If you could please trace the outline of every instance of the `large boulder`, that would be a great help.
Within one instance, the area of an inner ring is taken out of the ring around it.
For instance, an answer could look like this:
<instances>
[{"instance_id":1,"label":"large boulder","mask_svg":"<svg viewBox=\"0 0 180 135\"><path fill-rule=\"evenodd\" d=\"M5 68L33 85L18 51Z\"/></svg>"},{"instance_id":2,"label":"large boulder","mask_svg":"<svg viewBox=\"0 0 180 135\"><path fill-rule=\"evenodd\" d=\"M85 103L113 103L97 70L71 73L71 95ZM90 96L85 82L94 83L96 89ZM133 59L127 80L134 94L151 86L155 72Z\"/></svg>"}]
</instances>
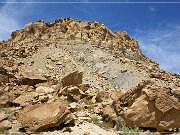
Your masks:
<instances>
[{"instance_id":1,"label":"large boulder","mask_svg":"<svg viewBox=\"0 0 180 135\"><path fill-rule=\"evenodd\" d=\"M16 75L17 80L18 79L20 84L27 85L33 85L47 81L47 79L45 77L41 76L39 72L36 70L26 70L28 71L21 72L17 74Z\"/></svg>"},{"instance_id":2,"label":"large boulder","mask_svg":"<svg viewBox=\"0 0 180 135\"><path fill-rule=\"evenodd\" d=\"M76 86L80 84L82 84L83 73L78 71L74 71L76 72L71 72L73 73L68 74L63 78L61 82L63 87L69 86L72 85Z\"/></svg>"},{"instance_id":3,"label":"large boulder","mask_svg":"<svg viewBox=\"0 0 180 135\"><path fill-rule=\"evenodd\" d=\"M120 97L118 101L116 101L115 108L117 114L122 115L127 125L133 127L138 127L155 128L160 131L163 131L168 130L171 128L179 128L180 126L180 116L179 118L180 110L180 103L177 98L176 98L168 93L168 89L159 87L160 86L148 86L143 88L138 87L143 85L142 84L133 89L128 91Z\"/></svg>"},{"instance_id":4,"label":"large boulder","mask_svg":"<svg viewBox=\"0 0 180 135\"><path fill-rule=\"evenodd\" d=\"M72 115L71 114L69 110L65 107L63 103L59 101L54 101L56 102L48 103L38 104L29 106L25 108L21 111L16 114L17 119L22 125L27 132L39 132L45 129L58 126L61 124L67 124L73 121Z\"/></svg>"}]
</instances>

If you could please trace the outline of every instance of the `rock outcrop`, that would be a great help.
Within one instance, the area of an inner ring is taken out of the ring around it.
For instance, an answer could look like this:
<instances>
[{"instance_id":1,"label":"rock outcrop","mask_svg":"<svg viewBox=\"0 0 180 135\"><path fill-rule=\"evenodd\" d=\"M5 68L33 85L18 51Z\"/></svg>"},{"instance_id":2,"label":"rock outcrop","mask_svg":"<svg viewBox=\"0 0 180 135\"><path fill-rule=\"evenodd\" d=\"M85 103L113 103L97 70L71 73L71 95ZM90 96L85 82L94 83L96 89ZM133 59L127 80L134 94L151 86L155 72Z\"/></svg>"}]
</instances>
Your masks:
<instances>
[{"instance_id":1,"label":"rock outcrop","mask_svg":"<svg viewBox=\"0 0 180 135\"><path fill-rule=\"evenodd\" d=\"M149 59L145 57L139 49L139 46L137 41L136 41L132 38L128 36L127 32L113 32L105 26L105 25L95 21L95 22L80 21L72 19L73 18L66 18L64 19L59 19L57 20L53 23L48 23L41 20L27 24L24 29L20 30L18 30L12 33L12 39L9 41L13 43L21 43L30 39L33 40L37 39L44 40L54 39L61 40L66 40L69 45L69 40L74 40L74 43L85 43L97 45L108 49L114 54L118 57L119 54L126 57L130 59L133 59L147 61L153 63L155 63Z\"/></svg>"}]
</instances>

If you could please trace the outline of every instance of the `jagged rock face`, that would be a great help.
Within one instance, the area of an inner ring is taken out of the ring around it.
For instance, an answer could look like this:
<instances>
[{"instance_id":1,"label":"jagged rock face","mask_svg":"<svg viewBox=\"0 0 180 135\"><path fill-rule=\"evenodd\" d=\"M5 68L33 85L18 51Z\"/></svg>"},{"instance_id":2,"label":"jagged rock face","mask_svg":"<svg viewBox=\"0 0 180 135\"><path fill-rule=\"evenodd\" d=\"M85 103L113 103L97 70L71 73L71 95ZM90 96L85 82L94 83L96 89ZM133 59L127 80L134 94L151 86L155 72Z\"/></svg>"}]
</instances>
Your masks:
<instances>
[{"instance_id":1,"label":"jagged rock face","mask_svg":"<svg viewBox=\"0 0 180 135\"><path fill-rule=\"evenodd\" d=\"M61 125L59 124L65 123L67 124L73 120L71 114L63 104L63 103L62 103L58 101L51 103L39 104L26 107L26 108L18 113L17 114L16 116L18 121L22 123L23 126L27 132L39 132L43 130L51 127L55 127Z\"/></svg>"},{"instance_id":2,"label":"jagged rock face","mask_svg":"<svg viewBox=\"0 0 180 135\"><path fill-rule=\"evenodd\" d=\"M97 45L110 50L114 54L118 57L119 56L123 56L132 59L146 61L153 63L152 61L144 56L139 49L138 42L133 39L134 38L129 37L127 33L125 32L116 32L114 33L110 30L104 25L97 22L78 21L70 18L65 18L67 19L61 19L57 20L53 23L48 23L43 21L39 21L27 24L24 29L16 31L12 33L12 39L11 41L13 44L19 42L17 43L22 43L29 40L35 40L33 39L44 40L53 40L51 41L63 40L67 41L68 44L72 44L69 41L73 40L74 42L73 44L77 42L78 43L85 43L90 44Z\"/></svg>"}]
</instances>

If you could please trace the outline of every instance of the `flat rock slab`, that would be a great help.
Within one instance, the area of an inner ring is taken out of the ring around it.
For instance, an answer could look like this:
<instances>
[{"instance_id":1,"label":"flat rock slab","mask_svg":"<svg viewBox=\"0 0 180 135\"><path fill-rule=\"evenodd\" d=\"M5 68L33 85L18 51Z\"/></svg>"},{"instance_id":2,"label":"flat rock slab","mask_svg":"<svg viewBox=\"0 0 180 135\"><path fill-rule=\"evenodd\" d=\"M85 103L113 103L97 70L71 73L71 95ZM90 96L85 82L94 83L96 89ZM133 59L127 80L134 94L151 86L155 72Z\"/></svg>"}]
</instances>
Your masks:
<instances>
[{"instance_id":1,"label":"flat rock slab","mask_svg":"<svg viewBox=\"0 0 180 135\"><path fill-rule=\"evenodd\" d=\"M16 116L18 121L23 125L24 129L28 132L39 132L45 129L47 129L51 127L55 127L61 125L59 124L66 123L67 125L67 122L72 120L72 115L71 115L69 110L60 102L58 101L56 101L52 103L46 103L42 104L32 105L27 107L23 110L19 112L18 112Z\"/></svg>"},{"instance_id":2,"label":"flat rock slab","mask_svg":"<svg viewBox=\"0 0 180 135\"><path fill-rule=\"evenodd\" d=\"M21 72L15 75L15 76L19 81L20 84L29 85L34 85L40 83L42 83L48 80L44 77L42 76L41 76L38 70L27 70L23 72Z\"/></svg>"},{"instance_id":3,"label":"flat rock slab","mask_svg":"<svg viewBox=\"0 0 180 135\"><path fill-rule=\"evenodd\" d=\"M33 101L38 95L38 93L34 92L28 92L28 93L21 95L14 100L13 103L18 104L21 106L25 106L31 103L32 101L33 103Z\"/></svg>"}]
</instances>

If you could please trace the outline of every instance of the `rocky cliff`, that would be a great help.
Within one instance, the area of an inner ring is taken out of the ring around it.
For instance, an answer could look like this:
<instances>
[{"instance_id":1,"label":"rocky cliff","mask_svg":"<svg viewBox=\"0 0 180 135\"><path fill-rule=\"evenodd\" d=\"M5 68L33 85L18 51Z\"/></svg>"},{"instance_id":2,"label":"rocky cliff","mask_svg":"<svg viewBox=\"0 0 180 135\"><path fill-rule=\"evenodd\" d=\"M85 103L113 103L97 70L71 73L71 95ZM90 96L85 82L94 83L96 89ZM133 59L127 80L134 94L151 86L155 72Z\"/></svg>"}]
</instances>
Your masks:
<instances>
[{"instance_id":1,"label":"rocky cliff","mask_svg":"<svg viewBox=\"0 0 180 135\"><path fill-rule=\"evenodd\" d=\"M149 129L153 129L159 131L167 131L176 129L180 127L180 120L178 116L180 113L180 76L174 73L167 72L159 69L158 64L145 56L139 48L138 41L132 38L125 32L113 32L104 25L98 22L79 21L71 18L59 19L52 23L48 23L43 21L39 21L27 24L23 29L13 32L9 40L0 42L0 78L1 82L0 89L1 93L0 98L0 103L2 107L1 112L4 117L1 121L3 132L21 132L21 128L26 132L41 132L45 135L47 130L59 134L65 134L65 132L71 132L75 134L81 134L78 126L84 123L84 127L89 133L96 129L103 134L118 134L128 128L129 131L136 127L142 128L145 133ZM97 127L94 124L104 128L104 129ZM93 129L88 129L90 124ZM112 131L105 131L110 128ZM11 121L6 118L11 117Z\"/></svg>"}]
</instances>

